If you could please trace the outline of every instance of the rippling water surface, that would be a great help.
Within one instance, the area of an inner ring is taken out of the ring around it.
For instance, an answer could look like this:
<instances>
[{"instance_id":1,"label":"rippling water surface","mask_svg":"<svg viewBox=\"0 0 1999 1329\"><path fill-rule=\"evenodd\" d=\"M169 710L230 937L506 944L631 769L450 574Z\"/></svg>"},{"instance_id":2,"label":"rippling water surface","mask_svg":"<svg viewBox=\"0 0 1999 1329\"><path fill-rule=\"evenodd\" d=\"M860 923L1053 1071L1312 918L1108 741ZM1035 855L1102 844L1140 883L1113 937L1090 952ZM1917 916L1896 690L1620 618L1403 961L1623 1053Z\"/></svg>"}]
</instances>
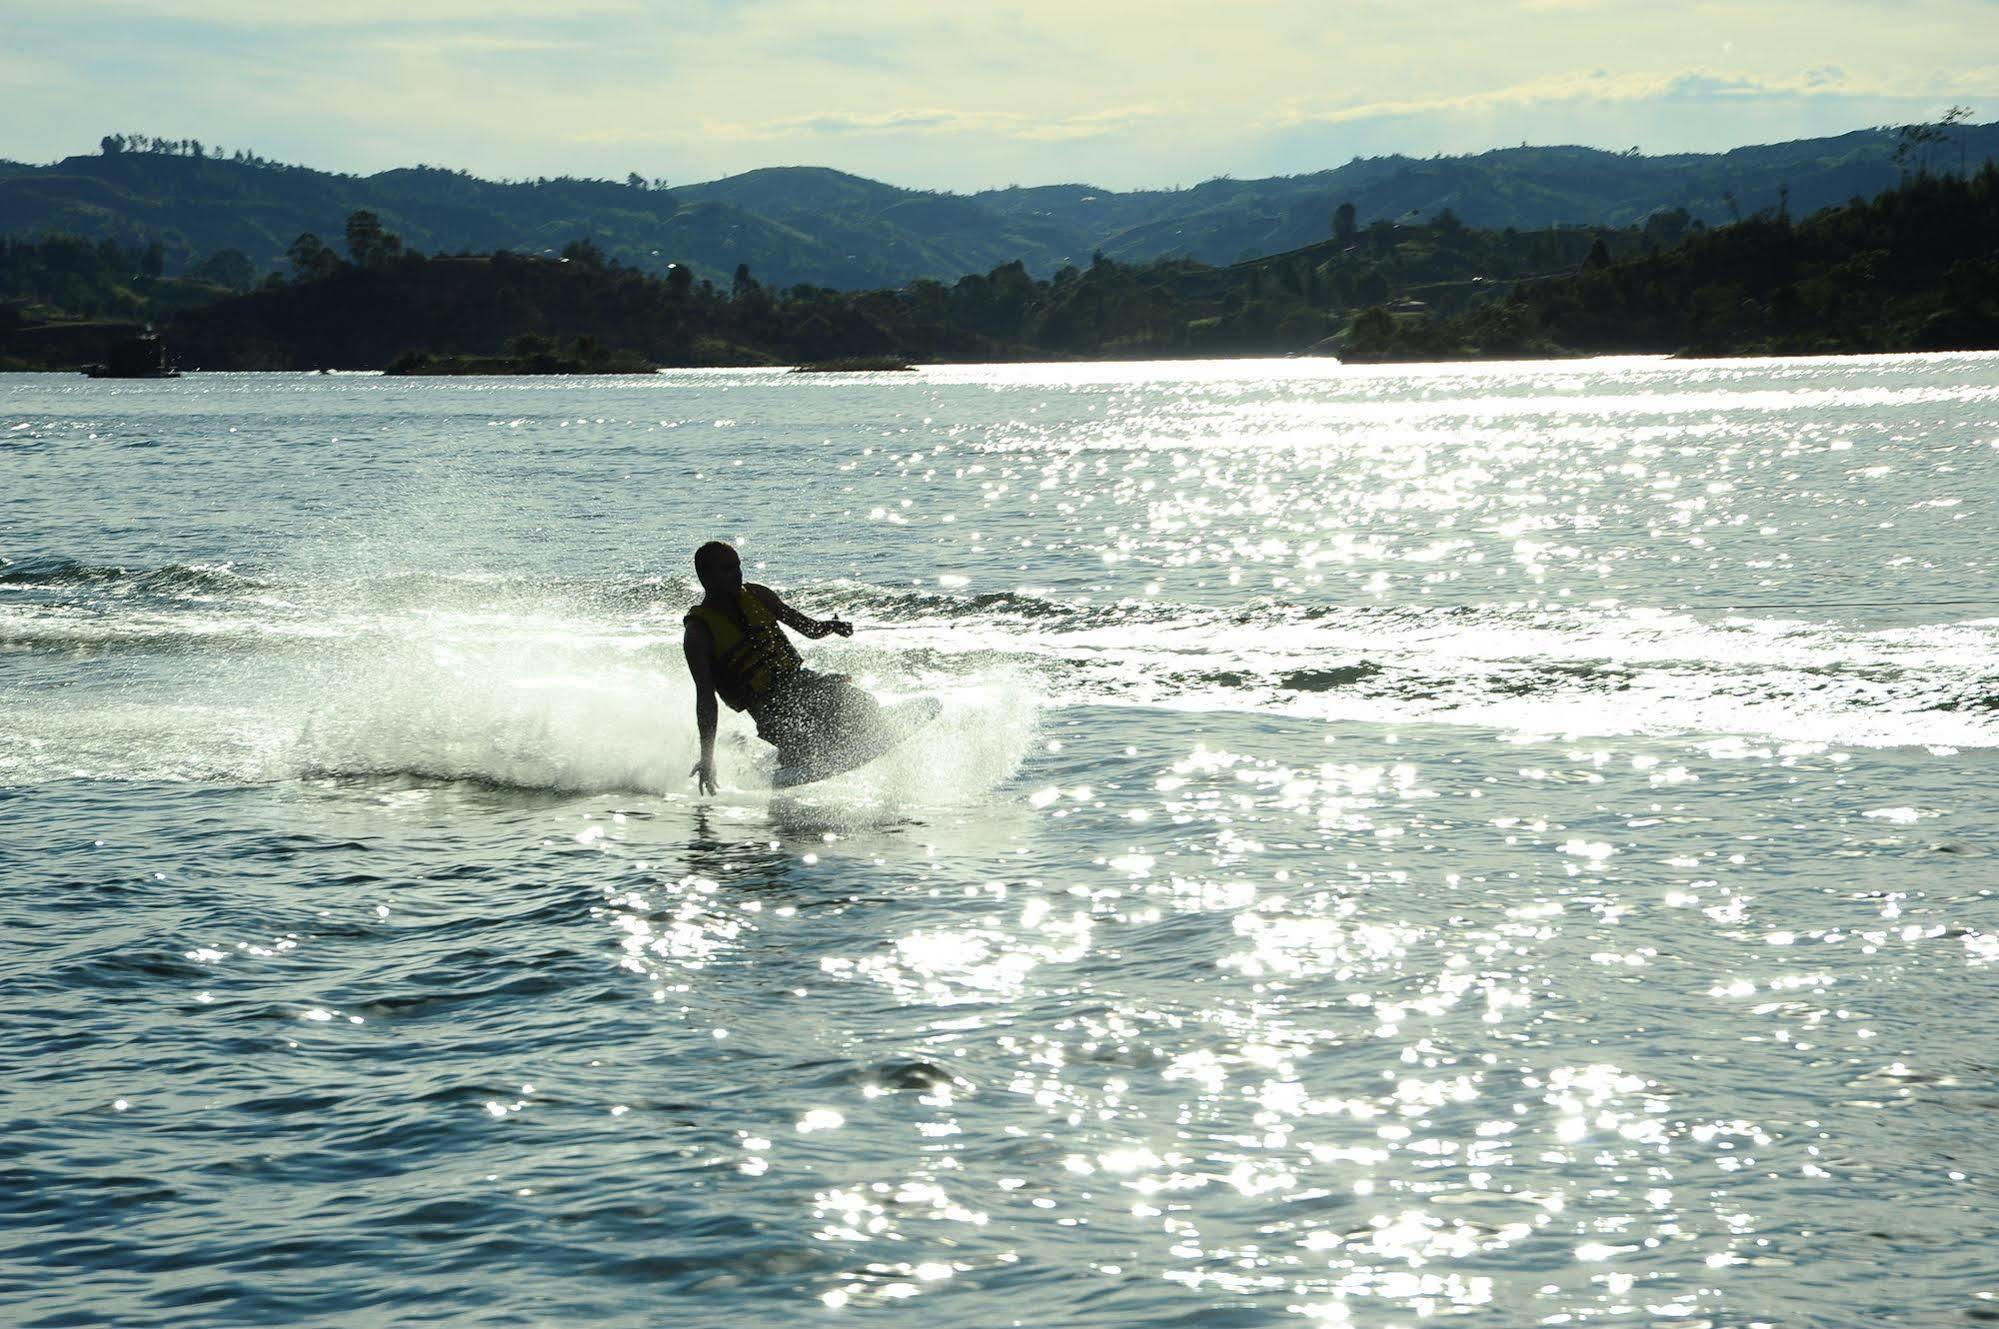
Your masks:
<instances>
[{"instance_id":1,"label":"rippling water surface","mask_svg":"<svg viewBox=\"0 0 1999 1329\"><path fill-rule=\"evenodd\" d=\"M562 382L201 375L166 384L0 375L0 1319L13 1323L1410 1325L1436 1316L1493 1324L1881 1325L1999 1321L1999 1179L1988 1129L1999 1101L1999 805L1998 357L1354 370L1314 363L958 368L887 377L708 372ZM739 719L724 721L724 795L692 796L693 709L678 650L693 545L719 535L807 611L853 618L857 636L807 651L886 696L940 695L944 718L875 768L784 795Z\"/></svg>"}]
</instances>

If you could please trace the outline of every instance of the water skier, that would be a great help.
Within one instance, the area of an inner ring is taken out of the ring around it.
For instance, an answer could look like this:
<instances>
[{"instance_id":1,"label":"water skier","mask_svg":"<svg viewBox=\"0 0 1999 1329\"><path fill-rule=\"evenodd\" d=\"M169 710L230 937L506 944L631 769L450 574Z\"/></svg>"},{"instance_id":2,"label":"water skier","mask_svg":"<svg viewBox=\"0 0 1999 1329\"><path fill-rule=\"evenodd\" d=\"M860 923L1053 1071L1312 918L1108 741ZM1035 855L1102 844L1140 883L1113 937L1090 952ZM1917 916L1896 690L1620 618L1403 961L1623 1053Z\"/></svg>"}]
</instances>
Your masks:
<instances>
[{"instance_id":1,"label":"water skier","mask_svg":"<svg viewBox=\"0 0 1999 1329\"><path fill-rule=\"evenodd\" d=\"M759 737L777 747L779 767L803 771L831 757L845 739L873 725L880 713L876 701L843 677L808 670L779 624L814 640L829 635L852 637L853 625L835 618L815 620L791 607L767 586L744 582L739 555L729 543L709 542L695 551L695 569L706 596L686 614L683 649L695 686L700 758L693 770L705 795L717 792L714 746L718 719L716 698L753 718Z\"/></svg>"}]
</instances>

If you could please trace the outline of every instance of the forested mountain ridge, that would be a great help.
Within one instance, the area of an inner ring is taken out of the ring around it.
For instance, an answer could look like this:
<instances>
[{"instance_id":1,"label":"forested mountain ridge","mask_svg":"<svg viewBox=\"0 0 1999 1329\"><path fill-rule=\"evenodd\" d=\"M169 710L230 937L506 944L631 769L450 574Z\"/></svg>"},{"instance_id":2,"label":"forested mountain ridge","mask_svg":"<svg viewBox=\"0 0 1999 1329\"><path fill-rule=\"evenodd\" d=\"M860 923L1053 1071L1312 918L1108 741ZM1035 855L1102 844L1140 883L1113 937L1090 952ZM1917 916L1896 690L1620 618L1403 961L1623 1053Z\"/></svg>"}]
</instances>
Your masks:
<instances>
[{"instance_id":1,"label":"forested mountain ridge","mask_svg":"<svg viewBox=\"0 0 1999 1329\"><path fill-rule=\"evenodd\" d=\"M1892 190L1795 220L1785 212L1765 212L1730 226L1692 231L1671 248L1620 257L1594 249L1574 273L1518 286L1502 301L1482 303L1448 318L1398 318L1379 307L1357 314L1344 342L1348 355L1417 360L1577 353L1806 354L1999 349L1999 165L1988 163L1969 176L1923 174Z\"/></svg>"},{"instance_id":2,"label":"forested mountain ridge","mask_svg":"<svg viewBox=\"0 0 1999 1329\"><path fill-rule=\"evenodd\" d=\"M1116 192L1079 184L1005 188L963 195L905 189L823 168L767 168L713 181L668 187L633 174L625 183L567 178L497 183L439 167L405 168L359 177L206 152L197 144L108 137L105 151L39 166L0 162L0 235L25 237L58 232L140 248L158 240L170 275L223 251L240 251L257 271L279 270L300 233L335 237L348 214L367 209L422 253L555 253L583 238L626 266L659 272L672 260L719 279L746 263L765 281L849 289L901 285L920 277L948 279L1017 260L1038 276L1101 254L1129 263L1184 256L1215 265L1292 250L1327 237L1334 207L1351 202L1358 224L1450 213L1473 227L1625 226L1674 207L1711 226L1786 204L1797 215L1885 189L1921 165L1963 171L1999 154L1999 125L1959 124L1920 146L1925 161L1914 161L1897 135L1882 129L1711 154L1648 156L1578 147L1517 147L1462 157L1358 159L1331 171L1258 180L1217 179L1183 189Z\"/></svg>"},{"instance_id":3,"label":"forested mountain ridge","mask_svg":"<svg viewBox=\"0 0 1999 1329\"><path fill-rule=\"evenodd\" d=\"M948 284L926 279L870 292L766 285L744 270L724 288L675 265L664 278L617 264L588 244L570 244L563 259L534 256L420 257L363 213L345 226L351 261L326 251L304 255L296 277L192 306L198 280L155 277L140 283L172 346L188 367L207 369L385 368L423 372L631 372L652 365L794 364L860 357L922 362L1052 358L1135 358L1336 352L1348 358L1439 359L1637 352L1731 354L1999 348L1999 164L1968 177L1922 173L1883 194L1796 219L1780 208L1710 229L1677 210L1620 229L1475 230L1448 212L1422 224L1379 221L1300 249L1219 268L1183 258L1128 265L1106 257L1038 280L1017 260ZM62 368L79 364L92 340L128 334L137 327L62 320L7 326L17 307L0 301L0 368ZM118 273L144 255L71 239L0 245L0 272L90 270L78 291L117 294Z\"/></svg>"},{"instance_id":4,"label":"forested mountain ridge","mask_svg":"<svg viewBox=\"0 0 1999 1329\"><path fill-rule=\"evenodd\" d=\"M1682 208L1711 227L1785 205L1797 216L1876 194L1924 168L1965 174L1999 153L1999 124L1936 126L1940 139L1910 148L1892 129L1866 129L1834 137L1739 148L1725 153L1650 156L1570 146L1504 148L1464 157L1359 159L1335 170L1261 180L1213 180L1177 193L1111 194L1077 185L989 191L973 197L998 211L1027 211L1085 226L1100 213L1109 236L1098 245L1109 256L1127 260L1182 255L1217 264L1294 249L1324 237L1326 208L1351 201L1362 226L1374 219L1426 218L1448 209L1471 227L1528 229L1566 225L1623 227L1663 209Z\"/></svg>"}]
</instances>

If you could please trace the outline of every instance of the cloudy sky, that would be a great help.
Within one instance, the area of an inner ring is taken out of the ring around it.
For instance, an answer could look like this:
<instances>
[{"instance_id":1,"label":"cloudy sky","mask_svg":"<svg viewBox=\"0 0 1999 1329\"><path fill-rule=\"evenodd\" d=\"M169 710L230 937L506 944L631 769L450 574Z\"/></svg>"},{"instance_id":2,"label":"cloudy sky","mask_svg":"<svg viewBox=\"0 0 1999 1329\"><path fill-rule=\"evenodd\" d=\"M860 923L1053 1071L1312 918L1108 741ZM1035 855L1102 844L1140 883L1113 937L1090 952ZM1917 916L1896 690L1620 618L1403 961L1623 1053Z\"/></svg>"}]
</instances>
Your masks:
<instances>
[{"instance_id":1,"label":"cloudy sky","mask_svg":"<svg viewBox=\"0 0 1999 1329\"><path fill-rule=\"evenodd\" d=\"M318 6L275 0L0 0L0 157L41 162L88 150L113 129L188 138L327 168L363 172L422 161L502 177L566 174L699 180L764 165L823 164L906 185L963 189L1079 180L1119 188L1315 170L1359 155L1457 153L1531 140L1659 151L1711 149L1933 117L1951 103L1999 120L1999 0L1521 0L1345 0L1009 2L956 6L925 0L354 0Z\"/></svg>"}]
</instances>

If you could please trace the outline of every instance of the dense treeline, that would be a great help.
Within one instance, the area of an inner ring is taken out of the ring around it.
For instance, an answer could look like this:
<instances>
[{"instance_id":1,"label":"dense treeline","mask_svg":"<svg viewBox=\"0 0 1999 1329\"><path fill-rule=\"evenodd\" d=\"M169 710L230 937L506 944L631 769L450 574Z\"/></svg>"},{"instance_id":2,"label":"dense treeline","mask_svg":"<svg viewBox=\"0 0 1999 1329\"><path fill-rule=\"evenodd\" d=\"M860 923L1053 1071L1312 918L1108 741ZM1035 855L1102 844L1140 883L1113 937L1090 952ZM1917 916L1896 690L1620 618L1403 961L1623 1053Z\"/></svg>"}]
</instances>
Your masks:
<instances>
[{"instance_id":1,"label":"dense treeline","mask_svg":"<svg viewBox=\"0 0 1999 1329\"><path fill-rule=\"evenodd\" d=\"M910 313L929 326L927 345L943 331L970 330L985 337L1085 354L1128 349L1282 350L1337 332L1352 312L1374 302L1453 313L1490 298L1509 281L1570 270L1599 244L1620 256L1653 251L1701 225L1676 208L1625 230L1561 228L1522 232L1472 230L1446 210L1429 223L1357 225L1350 205L1335 211L1332 240L1225 269L1177 260L1125 266L1096 255L1085 287L1071 289L1080 269L1067 265L1049 282L1036 282L1019 261L950 283L921 279L908 285L895 325L907 327ZM20 243L0 242L0 301L16 301L30 319L94 318L155 319L252 285L257 273L239 250L210 255L181 279L161 279L162 255L157 243L141 249L59 235ZM421 257L372 212L356 211L331 243L310 232L294 238L285 251L291 284L332 277L348 266L372 269ZM740 264L730 296L823 313L839 303L827 289L807 284L769 289ZM572 240L561 251L559 263L627 282L638 276L589 240ZM707 330L756 338L765 328L718 316L701 320ZM694 283L691 265L671 264L663 282ZM260 283L268 290L284 286L285 275L269 274ZM671 299L663 304L677 311L701 306ZM1091 297L1086 308L1077 304L1079 290Z\"/></svg>"},{"instance_id":2,"label":"dense treeline","mask_svg":"<svg viewBox=\"0 0 1999 1329\"><path fill-rule=\"evenodd\" d=\"M179 278L164 278L165 255L161 244L124 245L109 239L93 242L78 236L57 234L30 240L0 239L0 304L14 308L16 321L56 318L157 318L249 288L257 274L247 258L234 250L211 255Z\"/></svg>"},{"instance_id":3,"label":"dense treeline","mask_svg":"<svg viewBox=\"0 0 1999 1329\"><path fill-rule=\"evenodd\" d=\"M1780 210L1697 234L1670 250L1620 261L1599 254L1570 277L1527 285L1505 300L1453 318L1431 321L1400 319L1377 309L1357 320L1350 342L1363 354L1415 358L1572 352L1817 353L1999 348L1999 169L1988 163L1970 178L1920 173L1899 188L1795 221Z\"/></svg>"},{"instance_id":4,"label":"dense treeline","mask_svg":"<svg viewBox=\"0 0 1999 1329\"><path fill-rule=\"evenodd\" d=\"M1339 350L1354 357L1447 357L1628 351L1721 353L1999 346L1999 167L1967 179L1923 174L1872 201L1857 201L1796 222L1779 210L1711 230L1676 210L1621 230L1476 231L1446 213L1426 225L1355 227L1350 215L1335 219L1336 238L1294 252L1218 269L1184 259L1133 265L1102 258L1037 281L1019 261L959 279L863 293L764 285L742 266L726 290L675 266L663 279L621 267L585 241L571 245L560 262L510 256L425 260L401 255L370 218L349 229L350 262L321 273L306 262L300 283L183 316L189 348L220 362L380 366L404 351L496 356L534 337L547 346L586 344L667 364L781 363L878 354L922 360L1223 355Z\"/></svg>"},{"instance_id":5,"label":"dense treeline","mask_svg":"<svg viewBox=\"0 0 1999 1329\"><path fill-rule=\"evenodd\" d=\"M860 356L937 360L1262 354L1327 348L1358 309L1387 300L1406 315L1460 311L1496 298L1512 281L1572 269L1593 253L1633 255L1656 251L1701 226L1676 209L1624 230L1565 228L1526 232L1473 231L1447 211L1429 224L1356 226L1349 208L1334 218L1335 238L1294 252L1221 269L1183 259L1124 265L1102 255L1038 281L1019 260L948 283L920 279L899 290L844 292L806 284L766 285L741 264L726 288L675 264L662 277L625 267L589 241L572 241L557 259L501 253L423 259L369 213L356 213L344 227L346 258L314 234L299 236L289 248L292 278L210 312L189 313L174 330L187 362L218 367L379 367L397 360L410 370L486 366L526 345L522 364L609 367L613 353L673 365L785 363Z\"/></svg>"},{"instance_id":6,"label":"dense treeline","mask_svg":"<svg viewBox=\"0 0 1999 1329\"><path fill-rule=\"evenodd\" d=\"M238 164L273 169L297 169L262 157L247 149L228 150L219 145L205 146L201 140L190 138L176 139L140 133L128 134L117 133L104 136L100 141L100 151L106 157L146 154L168 157L225 160Z\"/></svg>"},{"instance_id":7,"label":"dense treeline","mask_svg":"<svg viewBox=\"0 0 1999 1329\"><path fill-rule=\"evenodd\" d=\"M179 319L173 334L186 362L214 367L380 367L400 358L407 367L435 366L465 356L486 363L530 345L543 358L560 349L573 362L602 366L613 351L671 365L787 363L860 356L933 360L1226 355L1322 349L1369 300L1393 299L1403 311L1464 309L1498 296L1509 280L1571 268L1594 250L1641 253L1689 225L1683 215L1620 231L1475 232L1447 215L1426 226L1376 225L1303 250L1224 269L1180 259L1133 265L1102 257L1038 281L1019 260L948 283L920 279L899 290L843 292L813 285L766 285L742 264L725 287L676 264L660 277L622 266L587 241L572 242L558 259L504 253L426 258L408 251L371 216L358 213L346 227L347 258L315 236L301 236L291 247L293 280Z\"/></svg>"},{"instance_id":8,"label":"dense treeline","mask_svg":"<svg viewBox=\"0 0 1999 1329\"><path fill-rule=\"evenodd\" d=\"M677 266L662 278L608 263L586 245L573 245L563 260L510 254L430 257L405 254L371 265L343 263L330 271L183 314L168 330L184 364L216 368L381 368L397 362L406 371L458 359L469 369L506 373L509 358L556 372L664 365L746 365L806 361L858 354L897 354L921 340L925 358L1005 358L1020 351L983 336L971 325L908 336L905 292L841 293L806 287L770 289L744 272L725 290Z\"/></svg>"},{"instance_id":9,"label":"dense treeline","mask_svg":"<svg viewBox=\"0 0 1999 1329\"><path fill-rule=\"evenodd\" d=\"M407 372L624 372L645 366L801 363L855 357L945 361L1337 352L1352 358L1439 358L1620 352L1812 352L1999 346L1999 169L1989 165L1970 179L1919 173L1902 187L1794 222L1781 208L1712 230L1677 209L1625 228L1477 231L1446 212L1424 225L1358 224L1348 208L1335 213L1332 240L1222 268L1182 259L1128 265L1102 255L1039 280L1019 260L955 280L857 292L761 282L745 264L721 284L676 263L662 276L621 265L588 240L571 242L557 258L507 253L423 257L366 211L348 217L343 252L310 234L289 246L290 276L175 314L167 331L185 366L215 369L397 368ZM61 237L0 249L0 281L17 270L72 280L77 311L118 313L166 287L143 253ZM75 340L0 327L0 354L51 367L76 363Z\"/></svg>"}]
</instances>

